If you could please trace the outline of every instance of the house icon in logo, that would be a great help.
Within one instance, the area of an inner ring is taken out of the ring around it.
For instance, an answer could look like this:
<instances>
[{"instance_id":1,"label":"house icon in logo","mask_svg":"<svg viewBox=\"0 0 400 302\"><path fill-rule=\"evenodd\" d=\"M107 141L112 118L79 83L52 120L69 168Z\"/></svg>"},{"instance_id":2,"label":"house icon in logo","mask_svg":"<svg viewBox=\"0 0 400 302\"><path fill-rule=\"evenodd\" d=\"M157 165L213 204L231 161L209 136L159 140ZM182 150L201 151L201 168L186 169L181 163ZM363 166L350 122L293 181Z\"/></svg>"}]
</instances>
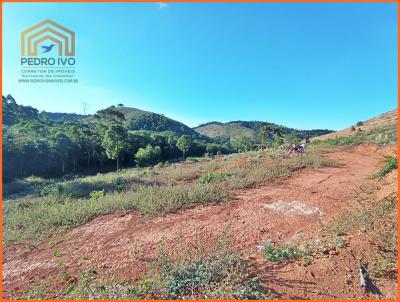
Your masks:
<instances>
[{"instance_id":1,"label":"house icon in logo","mask_svg":"<svg viewBox=\"0 0 400 302\"><path fill-rule=\"evenodd\" d=\"M50 41L58 46L58 56L75 56L75 33L72 31L50 20L46 20L26 30L21 33L21 56L32 56L36 57L38 53L39 44L45 41Z\"/></svg>"}]
</instances>

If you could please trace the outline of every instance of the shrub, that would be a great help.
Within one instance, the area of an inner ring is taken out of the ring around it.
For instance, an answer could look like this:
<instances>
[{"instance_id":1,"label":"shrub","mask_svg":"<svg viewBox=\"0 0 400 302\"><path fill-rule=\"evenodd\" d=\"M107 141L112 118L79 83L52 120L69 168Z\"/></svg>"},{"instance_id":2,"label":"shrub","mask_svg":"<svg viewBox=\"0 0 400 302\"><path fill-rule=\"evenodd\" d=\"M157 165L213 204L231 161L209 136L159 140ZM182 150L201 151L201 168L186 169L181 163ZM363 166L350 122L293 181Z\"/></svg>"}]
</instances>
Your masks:
<instances>
[{"instance_id":1,"label":"shrub","mask_svg":"<svg viewBox=\"0 0 400 302\"><path fill-rule=\"evenodd\" d=\"M165 299L221 299L222 297L226 299L262 299L271 298L270 293L265 291L261 286L259 279L251 276L250 267L249 263L241 259L237 252L231 248L229 242L224 238L216 238L210 248L205 248L197 243L193 250L188 253L191 254L190 259L176 260L169 257L167 250L161 250L160 254L157 260L157 272L159 276L158 282L153 282L153 297Z\"/></svg>"},{"instance_id":2,"label":"shrub","mask_svg":"<svg viewBox=\"0 0 400 302\"><path fill-rule=\"evenodd\" d=\"M60 196L66 196L68 195L68 191L67 191L65 186L64 185L60 183L56 183L56 184L49 185L44 187L41 191L41 195Z\"/></svg>"},{"instance_id":3,"label":"shrub","mask_svg":"<svg viewBox=\"0 0 400 302\"><path fill-rule=\"evenodd\" d=\"M389 156L385 158L385 164L384 166L377 174L378 177L383 177L389 173L393 170L398 168L398 165L397 158L391 157Z\"/></svg>"},{"instance_id":4,"label":"shrub","mask_svg":"<svg viewBox=\"0 0 400 302\"><path fill-rule=\"evenodd\" d=\"M270 243L267 243L263 248L262 252L264 257L271 262L275 264L281 263L282 262L288 260L296 259L302 256L302 254L296 247L292 246L275 247L275 246Z\"/></svg>"},{"instance_id":5,"label":"shrub","mask_svg":"<svg viewBox=\"0 0 400 302\"><path fill-rule=\"evenodd\" d=\"M365 124L361 121L360 121L358 122L357 122L356 126L360 127L364 125Z\"/></svg>"},{"instance_id":6,"label":"shrub","mask_svg":"<svg viewBox=\"0 0 400 302\"><path fill-rule=\"evenodd\" d=\"M189 250L189 256L181 255L176 259L170 256L163 240L160 251L151 266L152 268L147 276L135 283L122 282L113 277L107 281L90 270L81 272L79 279L73 290L67 292L67 299L101 299L136 300L149 299L153 300L166 299L237 299L272 299L272 294L261 286L260 279L252 275L250 264L240 258L239 254L220 238L216 238L210 247L205 247L194 241L193 248Z\"/></svg>"},{"instance_id":7,"label":"shrub","mask_svg":"<svg viewBox=\"0 0 400 302\"><path fill-rule=\"evenodd\" d=\"M90 198L93 199L97 200L98 199L102 197L104 197L104 190L100 190L102 191L92 191L90 194Z\"/></svg>"},{"instance_id":8,"label":"shrub","mask_svg":"<svg viewBox=\"0 0 400 302\"><path fill-rule=\"evenodd\" d=\"M160 158L161 156L161 150L159 146L153 147L151 145L147 145L146 148L139 148L135 156L136 160L140 166L148 165L156 163Z\"/></svg>"},{"instance_id":9,"label":"shrub","mask_svg":"<svg viewBox=\"0 0 400 302\"><path fill-rule=\"evenodd\" d=\"M217 173L213 172L215 173L208 173L199 178L198 182L202 184L207 183L221 181L225 179L230 176L232 175L228 173Z\"/></svg>"}]
</instances>

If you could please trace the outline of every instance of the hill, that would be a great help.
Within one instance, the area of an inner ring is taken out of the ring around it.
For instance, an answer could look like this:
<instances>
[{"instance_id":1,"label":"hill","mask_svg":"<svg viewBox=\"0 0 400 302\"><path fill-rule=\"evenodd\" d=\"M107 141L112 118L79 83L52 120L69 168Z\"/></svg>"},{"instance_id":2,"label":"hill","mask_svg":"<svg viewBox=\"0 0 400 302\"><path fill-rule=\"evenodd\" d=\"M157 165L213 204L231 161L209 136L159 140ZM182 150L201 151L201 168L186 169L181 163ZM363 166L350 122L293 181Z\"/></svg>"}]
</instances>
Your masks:
<instances>
[{"instance_id":1,"label":"hill","mask_svg":"<svg viewBox=\"0 0 400 302\"><path fill-rule=\"evenodd\" d=\"M160 114L148 112L133 108L124 107L122 108L116 108L123 113L124 113L128 129L131 130L144 130L158 132L162 132L169 131L174 133L177 135L189 135L195 137L202 137L202 135L186 125L182 123L172 119Z\"/></svg>"},{"instance_id":2,"label":"hill","mask_svg":"<svg viewBox=\"0 0 400 302\"><path fill-rule=\"evenodd\" d=\"M302 139L326 134L332 132L331 130L323 129L305 130L301 130L290 128L272 123L257 121L233 121L225 123L215 122L216 121L200 125L193 129L201 134L213 138L219 137L234 138L246 137L256 142L259 142L259 134L260 128L265 127L268 129L268 133L270 137L279 132L284 135L294 135Z\"/></svg>"},{"instance_id":3,"label":"hill","mask_svg":"<svg viewBox=\"0 0 400 302\"><path fill-rule=\"evenodd\" d=\"M152 113L150 112L135 108L123 106L119 106L114 109L116 109L124 114L125 118L127 121L131 119L136 119L144 115Z\"/></svg>"},{"instance_id":4,"label":"hill","mask_svg":"<svg viewBox=\"0 0 400 302\"><path fill-rule=\"evenodd\" d=\"M333 138L337 137L341 137L352 136L360 133L373 131L374 130L390 130L397 131L398 116L397 109L395 109L364 121L360 121L353 125L349 127L339 131L334 132L313 138L312 140L324 140Z\"/></svg>"}]
</instances>

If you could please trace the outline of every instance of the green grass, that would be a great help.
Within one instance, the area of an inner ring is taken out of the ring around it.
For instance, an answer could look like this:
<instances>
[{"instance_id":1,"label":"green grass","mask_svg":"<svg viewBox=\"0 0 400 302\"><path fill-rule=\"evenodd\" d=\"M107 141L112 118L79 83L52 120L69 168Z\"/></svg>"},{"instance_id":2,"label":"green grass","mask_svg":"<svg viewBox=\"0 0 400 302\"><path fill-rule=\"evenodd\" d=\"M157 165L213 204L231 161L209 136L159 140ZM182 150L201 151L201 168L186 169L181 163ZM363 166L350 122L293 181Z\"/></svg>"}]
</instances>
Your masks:
<instances>
[{"instance_id":1,"label":"green grass","mask_svg":"<svg viewBox=\"0 0 400 302\"><path fill-rule=\"evenodd\" d=\"M314 154L306 155L269 163L254 159L244 166L235 168L228 174L209 172L202 182L193 184L183 183L177 184L153 185L144 183L131 171L125 171L121 173L109 173L112 175L101 175L53 184L56 188L60 187L60 191L56 191L43 196L32 196L13 201L3 203L3 240L4 244L25 240L29 240L35 243L39 242L51 235L87 222L98 216L119 211L136 210L147 215L172 212L201 204L228 202L232 197L232 189L240 189L249 187L278 179L306 167L318 167L335 166L333 162L325 160ZM224 164L212 161L206 164L202 164L202 168L212 172Z\"/></svg>"},{"instance_id":2,"label":"green grass","mask_svg":"<svg viewBox=\"0 0 400 302\"><path fill-rule=\"evenodd\" d=\"M231 176L231 174L227 173L219 173L213 172L215 173L207 173L202 176L198 179L198 183L204 184L207 183L214 182L218 182L222 181Z\"/></svg>"},{"instance_id":3,"label":"green grass","mask_svg":"<svg viewBox=\"0 0 400 302\"><path fill-rule=\"evenodd\" d=\"M339 164L333 161L325 159L313 153L309 153L302 156L298 156L287 159L283 159L272 162L262 162L254 161L242 167L232 171L235 175L229 179L229 186L234 189L242 189L273 181L282 177L288 176L297 171L307 167L319 168L324 167L335 167Z\"/></svg>"},{"instance_id":4,"label":"green grass","mask_svg":"<svg viewBox=\"0 0 400 302\"><path fill-rule=\"evenodd\" d=\"M311 143L312 149L320 151L324 149L329 151L334 149L334 147L347 146L351 146L363 144L368 144L380 146L397 143L397 127L383 127L367 131L355 131L354 135L341 137L336 137L323 140L316 140Z\"/></svg>"},{"instance_id":5,"label":"green grass","mask_svg":"<svg viewBox=\"0 0 400 302\"><path fill-rule=\"evenodd\" d=\"M28 239L35 239L39 241L55 231L78 226L98 216L118 211L137 210L145 214L151 214L171 212L182 208L186 208L200 203L221 202L227 201L229 195L226 188L218 184L203 185L149 186L140 186L135 190L108 194L102 197L89 199L76 199L60 196L48 196L40 198L31 198L17 202L8 202L3 204L3 241L6 243Z\"/></svg>"},{"instance_id":6,"label":"green grass","mask_svg":"<svg viewBox=\"0 0 400 302\"><path fill-rule=\"evenodd\" d=\"M146 172L148 170L140 169L125 169L118 172L114 172L103 174L98 174L94 176L78 177L72 180L54 179L46 179L39 177L32 176L24 179L18 179L12 182L3 184L3 193L5 199L14 197L13 195L19 197L28 195L33 196L61 195L78 198L90 197L90 192L104 190L105 192L122 191L128 189L131 185L140 181L140 175Z\"/></svg>"}]
</instances>

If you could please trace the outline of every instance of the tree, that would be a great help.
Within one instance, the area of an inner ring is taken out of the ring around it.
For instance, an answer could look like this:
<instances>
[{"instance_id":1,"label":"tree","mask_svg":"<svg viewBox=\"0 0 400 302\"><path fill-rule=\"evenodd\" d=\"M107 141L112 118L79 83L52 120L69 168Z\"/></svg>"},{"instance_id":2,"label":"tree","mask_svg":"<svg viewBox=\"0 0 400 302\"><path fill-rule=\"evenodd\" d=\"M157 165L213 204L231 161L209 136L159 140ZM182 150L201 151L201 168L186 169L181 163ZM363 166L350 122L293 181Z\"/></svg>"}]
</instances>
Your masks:
<instances>
[{"instance_id":1,"label":"tree","mask_svg":"<svg viewBox=\"0 0 400 302\"><path fill-rule=\"evenodd\" d=\"M171 148L172 147L175 146L177 142L177 139L175 135L171 134L169 134L167 138L167 142Z\"/></svg>"},{"instance_id":2,"label":"tree","mask_svg":"<svg viewBox=\"0 0 400 302\"><path fill-rule=\"evenodd\" d=\"M277 136L276 134L274 139L273 146L272 146L275 150L278 146L282 145L283 141L282 137L278 135Z\"/></svg>"},{"instance_id":3,"label":"tree","mask_svg":"<svg viewBox=\"0 0 400 302\"><path fill-rule=\"evenodd\" d=\"M95 115L93 116L100 122L102 122L109 126L110 125L117 124L121 124L125 121L125 117L123 113L114 108L116 106L112 106L105 109L97 111Z\"/></svg>"},{"instance_id":4,"label":"tree","mask_svg":"<svg viewBox=\"0 0 400 302\"><path fill-rule=\"evenodd\" d=\"M266 126L264 126L260 128L259 136L260 136L261 145L261 149L264 149L265 143L266 143L268 134Z\"/></svg>"},{"instance_id":5,"label":"tree","mask_svg":"<svg viewBox=\"0 0 400 302\"><path fill-rule=\"evenodd\" d=\"M158 146L152 147L151 145L147 145L146 148L139 148L139 149L136 154L135 157L139 165L143 166L144 165L157 163L156 162L160 159L161 155L161 148Z\"/></svg>"},{"instance_id":6,"label":"tree","mask_svg":"<svg viewBox=\"0 0 400 302\"><path fill-rule=\"evenodd\" d=\"M59 132L55 135L54 142L54 147L56 151L57 155L61 157L62 165L62 173L65 174L65 164L68 159L69 159L71 152L72 154L75 148L75 145L71 139L68 136L61 132Z\"/></svg>"},{"instance_id":7,"label":"tree","mask_svg":"<svg viewBox=\"0 0 400 302\"><path fill-rule=\"evenodd\" d=\"M185 154L190 148L193 144L193 140L191 136L187 135L182 135L178 140L176 144L177 148L182 151L183 155L184 160L185 158Z\"/></svg>"},{"instance_id":8,"label":"tree","mask_svg":"<svg viewBox=\"0 0 400 302\"><path fill-rule=\"evenodd\" d=\"M103 138L102 145L105 148L107 157L111 159L116 160L117 167L117 171L119 171L119 164L120 156L122 152L127 147L128 135L127 130L122 126L118 124L115 124L110 126L108 130L105 133Z\"/></svg>"}]
</instances>

